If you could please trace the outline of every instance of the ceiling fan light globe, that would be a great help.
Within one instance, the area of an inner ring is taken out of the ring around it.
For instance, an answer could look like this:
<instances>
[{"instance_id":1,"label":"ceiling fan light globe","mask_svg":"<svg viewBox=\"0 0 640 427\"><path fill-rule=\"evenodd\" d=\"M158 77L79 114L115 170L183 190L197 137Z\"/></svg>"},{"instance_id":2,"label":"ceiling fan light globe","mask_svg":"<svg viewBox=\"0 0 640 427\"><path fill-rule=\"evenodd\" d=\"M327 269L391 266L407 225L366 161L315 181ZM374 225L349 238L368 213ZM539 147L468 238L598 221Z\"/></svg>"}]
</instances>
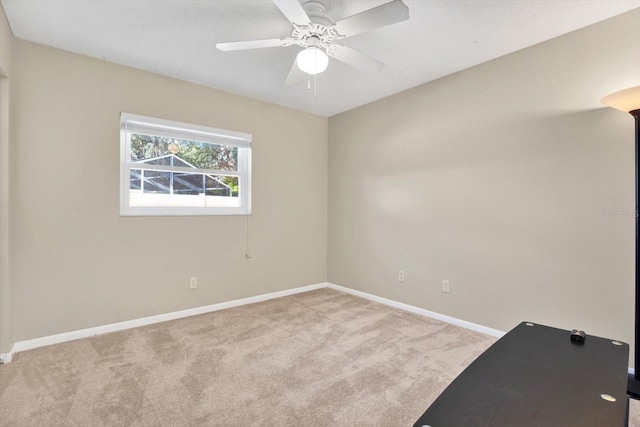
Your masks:
<instances>
[{"instance_id":1,"label":"ceiling fan light globe","mask_svg":"<svg viewBox=\"0 0 640 427\"><path fill-rule=\"evenodd\" d=\"M299 68L303 71L311 75L317 74L325 71L328 65L329 59L326 53L319 49L314 47L309 47L300 52L297 56L296 61Z\"/></svg>"}]
</instances>

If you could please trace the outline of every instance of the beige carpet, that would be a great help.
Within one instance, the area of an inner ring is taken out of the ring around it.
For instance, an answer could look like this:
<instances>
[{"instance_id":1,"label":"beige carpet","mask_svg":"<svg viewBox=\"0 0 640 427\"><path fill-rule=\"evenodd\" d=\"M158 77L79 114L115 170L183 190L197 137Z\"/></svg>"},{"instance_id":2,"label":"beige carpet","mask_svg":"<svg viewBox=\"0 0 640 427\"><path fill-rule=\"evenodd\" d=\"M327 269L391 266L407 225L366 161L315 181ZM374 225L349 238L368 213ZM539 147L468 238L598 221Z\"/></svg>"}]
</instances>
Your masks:
<instances>
[{"instance_id":1,"label":"beige carpet","mask_svg":"<svg viewBox=\"0 0 640 427\"><path fill-rule=\"evenodd\" d=\"M160 324L42 348L17 354L13 363L0 366L0 426L179 426L411 426L451 380L493 342L493 338L328 289L311 292ZM640 427L640 408L632 403L633 426Z\"/></svg>"}]
</instances>

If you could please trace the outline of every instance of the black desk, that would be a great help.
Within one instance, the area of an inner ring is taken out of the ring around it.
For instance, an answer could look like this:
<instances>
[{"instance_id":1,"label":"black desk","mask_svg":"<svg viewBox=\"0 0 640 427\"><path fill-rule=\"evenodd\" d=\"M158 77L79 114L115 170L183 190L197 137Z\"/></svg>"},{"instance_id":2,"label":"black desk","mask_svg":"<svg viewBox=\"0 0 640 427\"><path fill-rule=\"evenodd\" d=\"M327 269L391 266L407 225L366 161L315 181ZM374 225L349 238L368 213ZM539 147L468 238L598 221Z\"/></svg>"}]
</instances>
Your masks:
<instances>
[{"instance_id":1,"label":"black desk","mask_svg":"<svg viewBox=\"0 0 640 427\"><path fill-rule=\"evenodd\" d=\"M451 383L419 419L413 427L455 427L622 427L626 425L627 405L626 390L629 346L623 343L616 345L610 340L588 335L583 345L570 342L570 331L523 322L499 340L479 357ZM602 398L602 394L611 396L615 401L607 401Z\"/></svg>"}]
</instances>

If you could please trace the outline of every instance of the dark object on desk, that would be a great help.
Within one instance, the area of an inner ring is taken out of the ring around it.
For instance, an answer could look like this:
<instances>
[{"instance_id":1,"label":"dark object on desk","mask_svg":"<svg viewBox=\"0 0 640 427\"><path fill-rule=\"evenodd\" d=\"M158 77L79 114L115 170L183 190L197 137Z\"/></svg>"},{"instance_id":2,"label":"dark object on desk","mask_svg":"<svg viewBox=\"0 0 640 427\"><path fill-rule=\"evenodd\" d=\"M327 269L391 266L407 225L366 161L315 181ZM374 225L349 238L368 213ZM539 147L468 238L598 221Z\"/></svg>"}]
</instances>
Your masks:
<instances>
[{"instance_id":1,"label":"dark object on desk","mask_svg":"<svg viewBox=\"0 0 640 427\"><path fill-rule=\"evenodd\" d=\"M536 427L543 426L566 427L622 427L626 425L627 402L626 394L629 345L620 342L592 336L581 345L576 345L566 338L570 331L529 323L521 323L484 352L453 381L418 420L413 427L429 426L434 427Z\"/></svg>"},{"instance_id":2,"label":"dark object on desk","mask_svg":"<svg viewBox=\"0 0 640 427\"><path fill-rule=\"evenodd\" d=\"M574 329L571 333L571 341L575 343L582 344L583 344L586 338L586 335L584 331Z\"/></svg>"}]
</instances>

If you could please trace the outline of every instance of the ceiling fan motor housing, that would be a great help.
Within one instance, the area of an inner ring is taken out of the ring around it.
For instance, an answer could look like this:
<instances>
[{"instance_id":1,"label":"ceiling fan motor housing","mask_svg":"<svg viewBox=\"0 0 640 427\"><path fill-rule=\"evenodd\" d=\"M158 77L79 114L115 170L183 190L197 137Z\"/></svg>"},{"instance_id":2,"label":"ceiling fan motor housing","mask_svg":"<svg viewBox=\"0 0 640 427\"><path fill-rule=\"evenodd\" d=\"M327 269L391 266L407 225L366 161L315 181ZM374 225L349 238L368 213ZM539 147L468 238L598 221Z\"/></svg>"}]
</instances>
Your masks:
<instances>
[{"instance_id":1,"label":"ceiling fan motor housing","mask_svg":"<svg viewBox=\"0 0 640 427\"><path fill-rule=\"evenodd\" d=\"M312 0L304 3L302 6L309 18L313 23L318 23L323 25L328 26L335 24L335 23L326 13L326 8L323 3L318 1Z\"/></svg>"},{"instance_id":2,"label":"ceiling fan motor housing","mask_svg":"<svg viewBox=\"0 0 640 427\"><path fill-rule=\"evenodd\" d=\"M308 25L300 26L293 24L294 28L291 35L292 43L305 47L322 47L326 49L328 46L336 40L342 38L332 27L328 27L324 25L315 23L312 23Z\"/></svg>"},{"instance_id":3,"label":"ceiling fan motor housing","mask_svg":"<svg viewBox=\"0 0 640 427\"><path fill-rule=\"evenodd\" d=\"M326 13L326 7L319 1L312 0L304 3L302 6L307 14L311 23L307 25L298 25L294 23L291 35L292 43L304 47L321 47L325 49L336 40L343 38L334 28L335 23Z\"/></svg>"}]
</instances>

